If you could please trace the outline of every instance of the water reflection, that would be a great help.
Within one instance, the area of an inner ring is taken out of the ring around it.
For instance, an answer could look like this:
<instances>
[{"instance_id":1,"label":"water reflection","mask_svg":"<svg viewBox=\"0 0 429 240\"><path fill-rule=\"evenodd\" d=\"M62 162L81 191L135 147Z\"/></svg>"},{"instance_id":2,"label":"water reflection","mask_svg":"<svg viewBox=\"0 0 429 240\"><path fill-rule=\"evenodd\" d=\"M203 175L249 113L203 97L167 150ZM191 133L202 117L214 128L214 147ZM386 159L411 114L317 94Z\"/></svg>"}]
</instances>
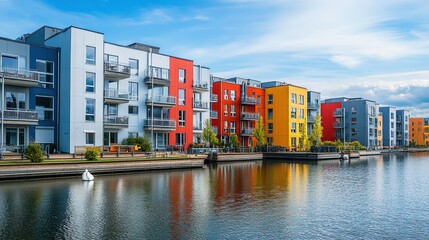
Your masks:
<instances>
[{"instance_id":1,"label":"water reflection","mask_svg":"<svg viewBox=\"0 0 429 240\"><path fill-rule=\"evenodd\" d=\"M181 171L144 173L125 175L97 176L96 182L83 182L79 179L62 179L24 182L0 183L0 236L4 239L126 239L253 238L373 238L381 237L406 238L427 236L429 227L428 195L429 165L428 154L392 154L364 158L348 161L326 161L315 164L301 164L279 161L259 161L210 165L205 169ZM414 230L410 223L417 221L426 228Z\"/></svg>"}]
</instances>

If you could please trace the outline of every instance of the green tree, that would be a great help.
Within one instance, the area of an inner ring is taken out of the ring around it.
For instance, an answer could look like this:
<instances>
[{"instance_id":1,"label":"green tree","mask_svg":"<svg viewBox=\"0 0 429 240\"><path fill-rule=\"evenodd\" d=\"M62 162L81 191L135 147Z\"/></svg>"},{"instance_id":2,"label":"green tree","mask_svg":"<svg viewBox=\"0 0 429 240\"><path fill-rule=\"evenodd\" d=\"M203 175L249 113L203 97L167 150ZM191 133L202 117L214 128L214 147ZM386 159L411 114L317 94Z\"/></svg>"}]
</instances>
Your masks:
<instances>
[{"instance_id":1,"label":"green tree","mask_svg":"<svg viewBox=\"0 0 429 240\"><path fill-rule=\"evenodd\" d=\"M266 144L265 137L265 131L263 121L263 119L261 115L260 117L256 123L256 126L252 133L256 139L257 142L257 146L261 146Z\"/></svg>"},{"instance_id":2,"label":"green tree","mask_svg":"<svg viewBox=\"0 0 429 240\"><path fill-rule=\"evenodd\" d=\"M313 129L309 137L310 145L311 146L320 146L322 141L321 141L323 134L323 128L321 124L321 117L319 113L314 119L313 128Z\"/></svg>"},{"instance_id":3,"label":"green tree","mask_svg":"<svg viewBox=\"0 0 429 240\"><path fill-rule=\"evenodd\" d=\"M28 158L31 162L36 163L42 162L44 159L43 152L41 146L37 143L31 143L26 147L25 156L27 160Z\"/></svg>"},{"instance_id":4,"label":"green tree","mask_svg":"<svg viewBox=\"0 0 429 240\"><path fill-rule=\"evenodd\" d=\"M239 144L238 137L235 133L231 133L233 134L230 134L230 142L233 148L235 149L239 147Z\"/></svg>"},{"instance_id":5,"label":"green tree","mask_svg":"<svg viewBox=\"0 0 429 240\"><path fill-rule=\"evenodd\" d=\"M209 148L211 145L218 145L219 143L216 133L215 134L211 126L211 124L209 118L208 120L207 118L204 124L202 136L202 140L206 143L206 147L208 144Z\"/></svg>"},{"instance_id":6,"label":"green tree","mask_svg":"<svg viewBox=\"0 0 429 240\"><path fill-rule=\"evenodd\" d=\"M307 121L305 117L302 127L300 129L300 138L299 149L302 151L308 151L310 147L309 144L308 132L307 127Z\"/></svg>"}]
</instances>

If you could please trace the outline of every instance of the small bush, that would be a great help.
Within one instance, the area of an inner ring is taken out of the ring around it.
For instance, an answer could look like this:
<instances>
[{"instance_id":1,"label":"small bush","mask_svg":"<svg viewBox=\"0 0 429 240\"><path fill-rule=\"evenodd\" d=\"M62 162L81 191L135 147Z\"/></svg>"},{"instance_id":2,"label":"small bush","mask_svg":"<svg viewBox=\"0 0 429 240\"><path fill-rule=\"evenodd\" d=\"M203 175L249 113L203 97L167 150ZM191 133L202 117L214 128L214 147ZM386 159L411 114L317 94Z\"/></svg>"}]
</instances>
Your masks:
<instances>
[{"instance_id":1,"label":"small bush","mask_svg":"<svg viewBox=\"0 0 429 240\"><path fill-rule=\"evenodd\" d=\"M36 143L32 143L28 145L25 152L25 155L26 159L27 159L34 163L38 163L43 161L44 159L44 157L42 149L40 145Z\"/></svg>"},{"instance_id":2,"label":"small bush","mask_svg":"<svg viewBox=\"0 0 429 240\"><path fill-rule=\"evenodd\" d=\"M87 147L85 154L85 159L88 161L95 161L99 160L100 154L99 149L95 147Z\"/></svg>"},{"instance_id":3,"label":"small bush","mask_svg":"<svg viewBox=\"0 0 429 240\"><path fill-rule=\"evenodd\" d=\"M140 151L145 152L151 151L152 147L151 143L148 137L146 136L142 137L131 137L127 138L122 141L122 144L127 145L137 145L139 148L140 146Z\"/></svg>"}]
</instances>

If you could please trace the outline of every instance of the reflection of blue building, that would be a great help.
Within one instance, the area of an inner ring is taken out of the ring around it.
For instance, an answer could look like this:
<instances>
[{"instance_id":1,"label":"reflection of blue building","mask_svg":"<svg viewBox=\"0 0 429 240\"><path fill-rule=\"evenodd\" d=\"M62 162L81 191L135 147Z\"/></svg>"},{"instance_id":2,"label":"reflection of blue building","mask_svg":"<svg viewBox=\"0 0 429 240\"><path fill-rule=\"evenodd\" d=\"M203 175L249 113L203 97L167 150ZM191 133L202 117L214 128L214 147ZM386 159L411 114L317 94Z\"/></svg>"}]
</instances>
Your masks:
<instances>
[{"instance_id":1,"label":"reflection of blue building","mask_svg":"<svg viewBox=\"0 0 429 240\"><path fill-rule=\"evenodd\" d=\"M4 90L4 101L1 102L0 109L3 109L3 113L0 117L3 126L0 130L0 144L5 145L7 150L11 150L16 146L26 145L32 141L44 144L57 144L57 135L56 128L58 117L54 110L57 103L57 92L58 82L57 78L58 58L58 52L60 51L55 48L42 46L4 38L0 38L0 55L1 59L0 64L0 82L4 82L0 87L0 92Z\"/></svg>"}]
</instances>

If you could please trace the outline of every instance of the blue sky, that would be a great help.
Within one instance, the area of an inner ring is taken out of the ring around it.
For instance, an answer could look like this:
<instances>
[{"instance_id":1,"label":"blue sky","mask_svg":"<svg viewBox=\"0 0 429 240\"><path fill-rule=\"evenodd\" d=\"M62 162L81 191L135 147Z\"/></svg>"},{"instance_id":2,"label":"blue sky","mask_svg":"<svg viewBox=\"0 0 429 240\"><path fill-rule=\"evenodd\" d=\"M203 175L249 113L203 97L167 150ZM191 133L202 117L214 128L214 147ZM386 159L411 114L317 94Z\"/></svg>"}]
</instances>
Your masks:
<instances>
[{"instance_id":1,"label":"blue sky","mask_svg":"<svg viewBox=\"0 0 429 240\"><path fill-rule=\"evenodd\" d=\"M104 33L107 41L122 44L141 42L161 47L162 53L193 59L195 63L210 67L213 74L223 77L236 76L264 81L275 80L304 86L311 90L320 91L323 97L362 97L377 101L381 104L411 109L413 116L429 116L429 2L424 0L247 0L169 1L165 0L147 1L88 0L82 1L0 0L0 22L1 36L15 38L25 33L31 32L43 25L62 27L73 25Z\"/></svg>"}]
</instances>

